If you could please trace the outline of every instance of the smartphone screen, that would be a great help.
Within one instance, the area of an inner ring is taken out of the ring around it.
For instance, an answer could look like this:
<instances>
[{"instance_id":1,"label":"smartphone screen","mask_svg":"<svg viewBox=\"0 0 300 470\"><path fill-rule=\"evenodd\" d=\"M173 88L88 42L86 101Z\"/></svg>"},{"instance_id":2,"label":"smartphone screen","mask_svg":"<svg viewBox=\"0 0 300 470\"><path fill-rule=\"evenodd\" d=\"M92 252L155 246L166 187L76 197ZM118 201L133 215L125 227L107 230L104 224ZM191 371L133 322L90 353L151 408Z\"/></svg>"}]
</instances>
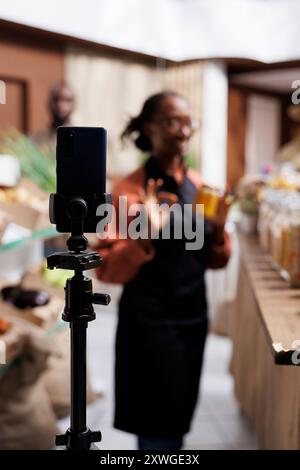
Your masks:
<instances>
[{"instance_id":1,"label":"smartphone screen","mask_svg":"<svg viewBox=\"0 0 300 470\"><path fill-rule=\"evenodd\" d=\"M82 197L95 195L104 193L106 188L106 129L99 127L78 127L64 126L57 129L57 146L56 150L57 166L57 193L70 197Z\"/></svg>"},{"instance_id":2,"label":"smartphone screen","mask_svg":"<svg viewBox=\"0 0 300 470\"><path fill-rule=\"evenodd\" d=\"M58 231L63 233L67 233L71 231L71 222L68 212L68 205L73 198L80 198L84 199L87 205L87 214L84 220L84 232L91 233L95 233L99 217L95 215L97 208L102 201L107 201L108 196L106 193L106 149L107 133L105 129L100 127L84 127L62 126L57 129L56 165L57 181L57 188L56 195L50 199L50 220L55 223Z\"/></svg>"}]
</instances>

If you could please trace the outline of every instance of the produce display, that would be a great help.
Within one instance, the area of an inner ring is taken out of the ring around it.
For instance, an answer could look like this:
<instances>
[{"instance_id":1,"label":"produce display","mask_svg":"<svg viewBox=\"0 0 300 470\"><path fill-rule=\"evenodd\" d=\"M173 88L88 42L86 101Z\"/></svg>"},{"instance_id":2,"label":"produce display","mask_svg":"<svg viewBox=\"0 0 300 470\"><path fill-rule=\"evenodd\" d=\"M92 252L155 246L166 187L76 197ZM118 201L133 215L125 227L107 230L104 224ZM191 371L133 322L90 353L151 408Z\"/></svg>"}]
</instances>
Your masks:
<instances>
[{"instance_id":1,"label":"produce display","mask_svg":"<svg viewBox=\"0 0 300 470\"><path fill-rule=\"evenodd\" d=\"M0 187L7 187L7 188L16 186L21 176L21 170L20 165L17 158L10 155L0 154L0 165L1 169L0 176Z\"/></svg>"},{"instance_id":2,"label":"produce display","mask_svg":"<svg viewBox=\"0 0 300 470\"><path fill-rule=\"evenodd\" d=\"M0 317L0 335L2 335L8 331L11 327L11 323L9 322L5 319Z\"/></svg>"},{"instance_id":3,"label":"produce display","mask_svg":"<svg viewBox=\"0 0 300 470\"><path fill-rule=\"evenodd\" d=\"M259 175L252 176L246 176L242 178L239 182L237 190L237 194L238 198L239 208L242 213L250 215L258 215L260 200L260 195L261 191L266 185L266 180L263 176Z\"/></svg>"},{"instance_id":4,"label":"produce display","mask_svg":"<svg viewBox=\"0 0 300 470\"><path fill-rule=\"evenodd\" d=\"M48 194L35 183L26 177L20 177L15 186L4 185L4 183L8 183L8 179L3 178L0 187L0 243L5 244L18 239L26 237L30 232L25 233L22 229L26 229L32 231L50 227L48 212L49 198ZM5 164L6 160L4 155L0 155L0 175Z\"/></svg>"},{"instance_id":5,"label":"produce display","mask_svg":"<svg viewBox=\"0 0 300 470\"><path fill-rule=\"evenodd\" d=\"M9 215L4 212L5 211L0 210L0 241L1 239L3 234L10 220L10 219Z\"/></svg>"},{"instance_id":6,"label":"produce display","mask_svg":"<svg viewBox=\"0 0 300 470\"><path fill-rule=\"evenodd\" d=\"M35 207L40 206L40 198L30 192L30 190L20 184L13 188L6 189L0 188L0 202L16 203L23 204L27 205L31 207Z\"/></svg>"}]
</instances>

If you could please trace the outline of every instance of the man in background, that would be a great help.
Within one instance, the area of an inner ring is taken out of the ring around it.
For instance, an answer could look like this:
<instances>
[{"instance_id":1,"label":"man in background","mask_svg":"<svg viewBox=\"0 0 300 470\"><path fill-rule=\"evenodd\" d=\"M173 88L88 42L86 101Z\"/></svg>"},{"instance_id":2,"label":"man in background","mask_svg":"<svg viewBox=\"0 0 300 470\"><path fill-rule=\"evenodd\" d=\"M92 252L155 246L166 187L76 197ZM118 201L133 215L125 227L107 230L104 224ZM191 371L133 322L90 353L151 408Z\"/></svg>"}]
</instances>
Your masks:
<instances>
[{"instance_id":1,"label":"man in background","mask_svg":"<svg viewBox=\"0 0 300 470\"><path fill-rule=\"evenodd\" d=\"M48 101L48 108L50 116L50 120L49 127L30 136L32 141L41 151L46 157L53 159L53 165L55 165L56 151L56 128L59 126L69 125L75 106L75 97L73 92L69 86L65 81L57 81L52 84L50 89ZM65 249L67 235L61 235L60 237L47 240L45 243L45 255L50 254L58 249Z\"/></svg>"},{"instance_id":2,"label":"man in background","mask_svg":"<svg viewBox=\"0 0 300 470\"><path fill-rule=\"evenodd\" d=\"M50 124L48 129L37 132L31 136L32 141L43 151L48 155L55 157L56 135L56 128L59 126L69 125L72 113L73 113L75 105L75 97L73 92L69 86L65 81L58 81L53 83L49 94L48 107L50 115Z\"/></svg>"}]
</instances>

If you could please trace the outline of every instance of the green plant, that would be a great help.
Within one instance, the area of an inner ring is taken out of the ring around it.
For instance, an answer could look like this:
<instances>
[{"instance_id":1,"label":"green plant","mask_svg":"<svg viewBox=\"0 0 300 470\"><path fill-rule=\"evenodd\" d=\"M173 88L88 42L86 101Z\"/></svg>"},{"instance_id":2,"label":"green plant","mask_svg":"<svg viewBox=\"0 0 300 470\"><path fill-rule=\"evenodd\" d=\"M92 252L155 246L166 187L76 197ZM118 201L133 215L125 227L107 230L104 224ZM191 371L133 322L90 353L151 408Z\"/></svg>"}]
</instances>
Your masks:
<instances>
[{"instance_id":1,"label":"green plant","mask_svg":"<svg viewBox=\"0 0 300 470\"><path fill-rule=\"evenodd\" d=\"M55 192L56 182L55 160L52 155L48 154L33 143L31 139L14 129L13 129L1 137L1 152L7 154L15 156L20 162L22 174L30 178L42 189L47 192Z\"/></svg>"},{"instance_id":2,"label":"green plant","mask_svg":"<svg viewBox=\"0 0 300 470\"><path fill-rule=\"evenodd\" d=\"M239 199L239 207L240 211L246 214L256 215L258 213L258 209L259 205L257 199L252 196L253 195L247 194L249 195L245 195Z\"/></svg>"},{"instance_id":3,"label":"green plant","mask_svg":"<svg viewBox=\"0 0 300 470\"><path fill-rule=\"evenodd\" d=\"M186 160L187 167L192 168L196 170L197 170L197 166L196 159L191 155L186 155L185 157L184 155L185 162Z\"/></svg>"}]
</instances>

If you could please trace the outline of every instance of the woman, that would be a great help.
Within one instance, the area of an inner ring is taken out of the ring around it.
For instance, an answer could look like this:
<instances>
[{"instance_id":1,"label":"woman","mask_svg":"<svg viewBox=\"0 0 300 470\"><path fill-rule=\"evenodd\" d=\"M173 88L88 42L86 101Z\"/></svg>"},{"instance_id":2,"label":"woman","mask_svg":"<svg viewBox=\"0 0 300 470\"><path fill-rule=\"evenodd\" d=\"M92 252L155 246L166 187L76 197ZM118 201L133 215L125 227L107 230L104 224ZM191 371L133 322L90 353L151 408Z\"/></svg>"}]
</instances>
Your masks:
<instances>
[{"instance_id":1,"label":"woman","mask_svg":"<svg viewBox=\"0 0 300 470\"><path fill-rule=\"evenodd\" d=\"M139 449L181 449L184 434L188 432L197 398L204 346L208 327L204 274L206 268L220 268L226 265L230 254L229 237L223 229L228 208L224 197L219 204L219 210L213 224L205 224L205 237L203 249L187 251L185 239L110 239L100 241L99 250L103 258L103 263L97 274L102 281L125 284L119 304L119 316L116 340L115 389L115 427L137 435ZM164 92L151 97L146 101L140 114L131 120L123 133L123 137L135 138L135 145L143 151L148 151L151 155L143 166L117 184L113 192L114 205L118 211L118 196L126 195L129 203L144 202L150 223L160 233L167 218L160 220L152 209L155 202L168 201L169 205L176 201L180 204L193 203L197 189L201 186L201 177L193 170L186 167L184 157L188 150L188 144L193 128L189 103L181 96L173 92Z\"/></svg>"}]
</instances>

